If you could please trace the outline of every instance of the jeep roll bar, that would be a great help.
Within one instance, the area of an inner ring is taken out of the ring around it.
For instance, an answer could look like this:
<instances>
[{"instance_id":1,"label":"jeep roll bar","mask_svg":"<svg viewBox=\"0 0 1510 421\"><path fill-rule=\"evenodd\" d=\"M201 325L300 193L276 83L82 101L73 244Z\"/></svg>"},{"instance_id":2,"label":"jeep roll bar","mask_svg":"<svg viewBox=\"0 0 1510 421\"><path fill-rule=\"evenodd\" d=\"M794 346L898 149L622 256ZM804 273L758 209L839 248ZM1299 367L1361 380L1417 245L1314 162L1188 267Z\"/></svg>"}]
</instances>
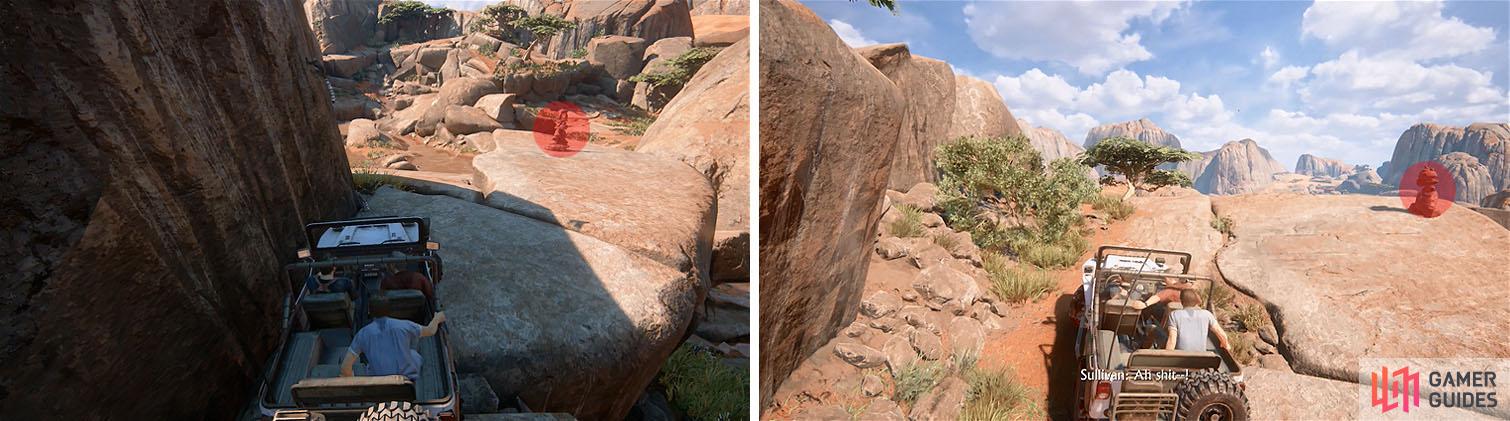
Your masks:
<instances>
[{"instance_id":1,"label":"jeep roll bar","mask_svg":"<svg viewBox=\"0 0 1510 421\"><path fill-rule=\"evenodd\" d=\"M1106 251L1121 251L1135 253L1132 255L1144 255L1149 258L1153 254L1167 254L1180 256L1182 274L1188 274L1190 263L1193 259L1192 253L1166 250L1142 248L1138 248L1122 246L1106 245L1097 248L1096 260L1098 267L1105 261Z\"/></svg>"}]
</instances>

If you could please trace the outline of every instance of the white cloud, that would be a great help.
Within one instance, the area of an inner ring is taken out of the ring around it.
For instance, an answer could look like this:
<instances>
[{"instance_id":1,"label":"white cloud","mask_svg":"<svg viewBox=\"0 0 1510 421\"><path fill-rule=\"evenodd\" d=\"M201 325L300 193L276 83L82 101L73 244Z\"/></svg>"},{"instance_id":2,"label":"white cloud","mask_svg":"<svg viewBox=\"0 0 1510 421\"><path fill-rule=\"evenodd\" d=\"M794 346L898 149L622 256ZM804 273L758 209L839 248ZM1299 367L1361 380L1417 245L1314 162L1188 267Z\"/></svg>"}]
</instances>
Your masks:
<instances>
[{"instance_id":1,"label":"white cloud","mask_svg":"<svg viewBox=\"0 0 1510 421\"><path fill-rule=\"evenodd\" d=\"M1048 74L1035 67L1017 76L997 75L993 83L1015 115L1040 126L1056 128L1072 139L1082 138L1089 129L1097 125L1158 115L1157 123L1168 129L1191 129L1224 125L1232 121L1233 113L1227 110L1221 98L1216 95L1203 96L1197 93L1183 94L1179 81L1157 76L1141 76L1125 69L1112 72L1101 81L1082 88L1070 84L1061 76ZM1220 144L1220 138L1198 140L1197 145Z\"/></svg>"},{"instance_id":2,"label":"white cloud","mask_svg":"<svg viewBox=\"0 0 1510 421\"><path fill-rule=\"evenodd\" d=\"M971 3L964 6L965 23L972 39L979 48L1001 58L1060 62L1068 64L1085 74L1098 75L1130 63L1151 59L1154 55L1141 44L1141 35L1127 31L1134 20L1143 19L1158 24L1186 3L1147 1L1120 1L1116 2L991 2Z\"/></svg>"},{"instance_id":3,"label":"white cloud","mask_svg":"<svg viewBox=\"0 0 1510 421\"><path fill-rule=\"evenodd\" d=\"M1505 105L1506 97L1505 91L1494 85L1491 73L1449 64L1427 66L1408 60L1393 58L1374 58L1361 56L1357 51L1348 51L1336 59L1317 64L1311 68L1312 79L1298 89L1302 100L1311 108L1351 113L1373 111L1408 113L1430 108L1449 109L1460 108L1472 110Z\"/></svg>"},{"instance_id":4,"label":"white cloud","mask_svg":"<svg viewBox=\"0 0 1510 421\"><path fill-rule=\"evenodd\" d=\"M1267 45L1260 55L1264 69L1272 68L1277 65L1280 57L1278 52L1277 52Z\"/></svg>"},{"instance_id":5,"label":"white cloud","mask_svg":"<svg viewBox=\"0 0 1510 421\"><path fill-rule=\"evenodd\" d=\"M1300 66L1286 66L1271 74L1267 80L1268 83L1279 87L1284 92L1288 94L1290 86L1296 82L1306 77L1310 71L1310 67Z\"/></svg>"},{"instance_id":6,"label":"white cloud","mask_svg":"<svg viewBox=\"0 0 1510 421\"><path fill-rule=\"evenodd\" d=\"M1337 50L1357 50L1366 55L1417 60L1458 56L1488 48L1496 38L1494 29L1471 26L1456 18L1442 17L1443 2L1439 1L1383 2L1340 2L1318 1L1304 12L1302 23L1302 37L1316 38Z\"/></svg>"},{"instance_id":7,"label":"white cloud","mask_svg":"<svg viewBox=\"0 0 1510 421\"><path fill-rule=\"evenodd\" d=\"M873 45L880 43L866 37L854 26L846 22L836 19L831 19L829 23L831 27L840 38L848 45L852 48L856 48Z\"/></svg>"}]
</instances>

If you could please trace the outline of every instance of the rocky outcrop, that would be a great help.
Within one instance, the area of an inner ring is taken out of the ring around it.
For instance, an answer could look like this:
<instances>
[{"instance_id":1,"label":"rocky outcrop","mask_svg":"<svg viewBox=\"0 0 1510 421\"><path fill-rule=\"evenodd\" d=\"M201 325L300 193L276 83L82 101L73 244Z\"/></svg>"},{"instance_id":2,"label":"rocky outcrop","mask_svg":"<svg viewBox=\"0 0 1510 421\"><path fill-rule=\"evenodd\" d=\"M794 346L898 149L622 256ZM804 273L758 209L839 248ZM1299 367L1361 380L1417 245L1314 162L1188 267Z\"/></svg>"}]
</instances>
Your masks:
<instances>
[{"instance_id":1,"label":"rocky outcrop","mask_svg":"<svg viewBox=\"0 0 1510 421\"><path fill-rule=\"evenodd\" d=\"M545 155L536 144L521 142L496 142L494 150L473 158L474 182L484 196L483 204L564 227L644 255L649 258L695 277L700 285L707 286L714 229L714 193L703 176L681 162L657 156L589 145L579 153L566 159Z\"/></svg>"},{"instance_id":2,"label":"rocky outcrop","mask_svg":"<svg viewBox=\"0 0 1510 421\"><path fill-rule=\"evenodd\" d=\"M769 405L771 395L802 360L813 353L855 318L876 228L903 109L902 93L884 75L855 53L813 12L791 0L763 0L761 6L762 59L760 63L761 127L760 186L761 250L760 385L762 405Z\"/></svg>"},{"instance_id":3,"label":"rocky outcrop","mask_svg":"<svg viewBox=\"0 0 1510 421\"><path fill-rule=\"evenodd\" d=\"M1510 189L1506 189L1487 196L1480 201L1479 205L1486 208L1510 210Z\"/></svg>"},{"instance_id":4,"label":"rocky outcrop","mask_svg":"<svg viewBox=\"0 0 1510 421\"><path fill-rule=\"evenodd\" d=\"M1493 184L1489 192L1510 187L1510 136L1510 123L1477 123L1461 128L1424 123L1413 126L1402 134L1395 145L1389 168L1379 175L1389 184L1397 184L1405 171L1414 164L1424 161L1435 160L1440 156L1455 152L1461 152L1473 157L1486 169ZM1481 197L1463 197L1465 201L1474 202L1480 201Z\"/></svg>"},{"instance_id":5,"label":"rocky outcrop","mask_svg":"<svg viewBox=\"0 0 1510 421\"><path fill-rule=\"evenodd\" d=\"M304 10L321 52L325 54L344 52L365 44L373 37L378 25L378 10L382 0L304 0Z\"/></svg>"},{"instance_id":6,"label":"rocky outcrop","mask_svg":"<svg viewBox=\"0 0 1510 421\"><path fill-rule=\"evenodd\" d=\"M749 0L690 0L692 16L707 15L750 15Z\"/></svg>"},{"instance_id":7,"label":"rocky outcrop","mask_svg":"<svg viewBox=\"0 0 1510 421\"><path fill-rule=\"evenodd\" d=\"M716 280L748 278L749 242L749 100L749 43L742 41L719 53L696 74L646 131L636 151L676 159L686 163L707 177L717 195L716 229L726 237L743 237L744 241L719 241L713 252L712 278Z\"/></svg>"},{"instance_id":8,"label":"rocky outcrop","mask_svg":"<svg viewBox=\"0 0 1510 421\"><path fill-rule=\"evenodd\" d=\"M1024 120L1018 118L1017 123L1029 141L1033 148L1039 152L1045 165L1059 158L1074 158L1086 150L1079 145L1072 142L1058 130L1046 127L1033 127Z\"/></svg>"},{"instance_id":9,"label":"rocky outcrop","mask_svg":"<svg viewBox=\"0 0 1510 421\"><path fill-rule=\"evenodd\" d=\"M1294 172L1298 174L1329 177L1336 178L1347 176L1353 172L1353 166L1345 163L1340 160L1319 157L1311 154L1302 154L1297 161Z\"/></svg>"},{"instance_id":10,"label":"rocky outcrop","mask_svg":"<svg viewBox=\"0 0 1510 421\"><path fill-rule=\"evenodd\" d=\"M1453 179L1455 194L1452 200L1469 203L1477 203L1495 192L1496 190L1488 169L1472 156L1462 152L1454 152L1438 156L1435 160L1445 166Z\"/></svg>"},{"instance_id":11,"label":"rocky outcrop","mask_svg":"<svg viewBox=\"0 0 1510 421\"><path fill-rule=\"evenodd\" d=\"M990 83L970 76L955 75L955 103L951 126L946 138L953 139L966 136L993 137L1021 134L1022 130L1017 125L1016 120L996 90Z\"/></svg>"},{"instance_id":12,"label":"rocky outcrop","mask_svg":"<svg viewBox=\"0 0 1510 421\"><path fill-rule=\"evenodd\" d=\"M1199 178L1211 161L1217 151L1210 151L1206 152L1200 152L1200 157L1186 161L1174 164L1172 169L1183 173L1190 177L1192 183ZM1162 169L1170 169L1167 164L1158 167Z\"/></svg>"},{"instance_id":13,"label":"rocky outcrop","mask_svg":"<svg viewBox=\"0 0 1510 421\"><path fill-rule=\"evenodd\" d=\"M698 47L725 47L748 37L749 28L749 17L745 15L705 15L692 17L694 45Z\"/></svg>"},{"instance_id":14,"label":"rocky outcrop","mask_svg":"<svg viewBox=\"0 0 1510 421\"><path fill-rule=\"evenodd\" d=\"M425 196L382 188L367 201L366 215L406 214L430 218L433 239L441 244L447 276L435 293L446 306L453 355L460 371L482 373L501 396L518 395L535 411L567 411L582 419L623 419L682 338L700 295L684 273L627 249L552 223L445 196Z\"/></svg>"},{"instance_id":15,"label":"rocky outcrop","mask_svg":"<svg viewBox=\"0 0 1510 421\"><path fill-rule=\"evenodd\" d=\"M1125 137L1156 145L1177 148L1182 147L1178 138L1174 135L1163 130L1146 117L1138 120L1098 126L1089 131L1083 144L1085 149L1089 149L1101 140L1113 137Z\"/></svg>"},{"instance_id":16,"label":"rocky outcrop","mask_svg":"<svg viewBox=\"0 0 1510 421\"><path fill-rule=\"evenodd\" d=\"M623 36L605 36L591 39L586 48L586 59L588 64L606 73L609 77L619 80L627 79L640 73L643 66L642 56L649 45L645 40L639 38Z\"/></svg>"},{"instance_id":17,"label":"rocky outcrop","mask_svg":"<svg viewBox=\"0 0 1510 421\"><path fill-rule=\"evenodd\" d=\"M1240 194L1254 192L1273 182L1272 175L1288 171L1264 149L1251 139L1228 142L1209 156L1209 161L1201 171L1199 177L1194 180L1194 188L1203 193L1217 195Z\"/></svg>"},{"instance_id":18,"label":"rocky outcrop","mask_svg":"<svg viewBox=\"0 0 1510 421\"><path fill-rule=\"evenodd\" d=\"M297 2L236 0L199 2L98 0L65 2L24 1L5 5L7 23L0 32L0 134L0 175L10 193L0 212L6 232L0 254L0 377L0 419L232 419L278 344L282 303L290 287L282 267L304 242L303 223L348 216L356 210L350 175L324 80L308 63L318 63L320 51Z\"/></svg>"},{"instance_id":19,"label":"rocky outcrop","mask_svg":"<svg viewBox=\"0 0 1510 421\"><path fill-rule=\"evenodd\" d=\"M569 0L545 5L542 12L559 16L577 23L576 27L551 38L548 44L540 47L540 52L549 57L559 59L569 57L576 51L586 47L592 37L607 35L622 35L640 38L652 43L663 38L693 36L693 29L688 4L683 0Z\"/></svg>"},{"instance_id":20,"label":"rocky outcrop","mask_svg":"<svg viewBox=\"0 0 1510 421\"><path fill-rule=\"evenodd\" d=\"M898 140L891 165L888 188L902 191L918 183L937 182L937 171L934 167L934 154L936 147L946 141L953 122L955 79L950 65L941 61L912 55L905 44L884 44L855 50L895 84L906 99Z\"/></svg>"},{"instance_id":21,"label":"rocky outcrop","mask_svg":"<svg viewBox=\"0 0 1510 421\"><path fill-rule=\"evenodd\" d=\"M1399 198L1355 195L1329 196L1263 194L1213 198L1215 215L1231 219L1234 238L1216 259L1224 279L1262 302L1273 316L1279 339L1279 350L1290 360L1295 372L1345 381L1357 379L1359 357L1385 355L1427 358L1467 357L1510 358L1501 333L1510 328L1510 313L1503 312L1504 251L1510 244L1510 233L1479 213L1455 205L1436 218L1424 218L1402 211Z\"/></svg>"},{"instance_id":22,"label":"rocky outcrop","mask_svg":"<svg viewBox=\"0 0 1510 421\"><path fill-rule=\"evenodd\" d=\"M386 24L378 23L376 37L384 42L411 43L462 36L464 30L471 21L477 17L476 13L451 10L447 9L439 12L396 17ZM379 9L378 16L383 16L395 3L385 1Z\"/></svg>"}]
</instances>

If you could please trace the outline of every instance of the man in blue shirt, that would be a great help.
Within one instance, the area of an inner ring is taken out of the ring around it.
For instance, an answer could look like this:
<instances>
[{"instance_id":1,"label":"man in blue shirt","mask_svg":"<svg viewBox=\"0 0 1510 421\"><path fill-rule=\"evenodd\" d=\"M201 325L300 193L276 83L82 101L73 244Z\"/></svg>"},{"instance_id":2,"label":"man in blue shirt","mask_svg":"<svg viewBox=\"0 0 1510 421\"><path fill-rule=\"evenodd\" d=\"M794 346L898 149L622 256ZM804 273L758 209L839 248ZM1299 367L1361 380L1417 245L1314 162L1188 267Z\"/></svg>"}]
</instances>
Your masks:
<instances>
[{"instance_id":1,"label":"man in blue shirt","mask_svg":"<svg viewBox=\"0 0 1510 421\"><path fill-rule=\"evenodd\" d=\"M444 312L436 312L429 325L425 326L406 320L388 317L390 305L386 297L379 295L371 300L369 304L370 312L375 318L355 335L342 364L341 375L347 377L354 376L354 366L360 355L365 355L367 360L365 375L371 376L402 375L414 382L418 382L422 359L417 350L419 338L435 335L441 323L445 321Z\"/></svg>"}]
</instances>

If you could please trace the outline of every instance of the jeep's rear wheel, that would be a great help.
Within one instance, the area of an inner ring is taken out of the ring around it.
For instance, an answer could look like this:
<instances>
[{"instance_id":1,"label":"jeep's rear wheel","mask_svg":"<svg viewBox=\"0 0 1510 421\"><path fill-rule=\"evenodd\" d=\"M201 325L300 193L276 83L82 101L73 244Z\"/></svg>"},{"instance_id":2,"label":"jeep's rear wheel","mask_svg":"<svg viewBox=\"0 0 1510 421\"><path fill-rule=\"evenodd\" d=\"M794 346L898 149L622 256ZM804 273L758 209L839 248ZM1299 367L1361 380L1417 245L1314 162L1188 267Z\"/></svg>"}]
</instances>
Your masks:
<instances>
[{"instance_id":1,"label":"jeep's rear wheel","mask_svg":"<svg viewBox=\"0 0 1510 421\"><path fill-rule=\"evenodd\" d=\"M360 421L434 421L435 419L426 409L421 406L406 402L388 402L368 408L360 417Z\"/></svg>"},{"instance_id":2,"label":"jeep's rear wheel","mask_svg":"<svg viewBox=\"0 0 1510 421\"><path fill-rule=\"evenodd\" d=\"M1179 406L1178 411L1180 420L1220 421L1244 421L1248 419L1248 403L1244 392L1229 375L1212 370L1203 370L1194 373L1177 385L1175 391L1179 398Z\"/></svg>"}]
</instances>

